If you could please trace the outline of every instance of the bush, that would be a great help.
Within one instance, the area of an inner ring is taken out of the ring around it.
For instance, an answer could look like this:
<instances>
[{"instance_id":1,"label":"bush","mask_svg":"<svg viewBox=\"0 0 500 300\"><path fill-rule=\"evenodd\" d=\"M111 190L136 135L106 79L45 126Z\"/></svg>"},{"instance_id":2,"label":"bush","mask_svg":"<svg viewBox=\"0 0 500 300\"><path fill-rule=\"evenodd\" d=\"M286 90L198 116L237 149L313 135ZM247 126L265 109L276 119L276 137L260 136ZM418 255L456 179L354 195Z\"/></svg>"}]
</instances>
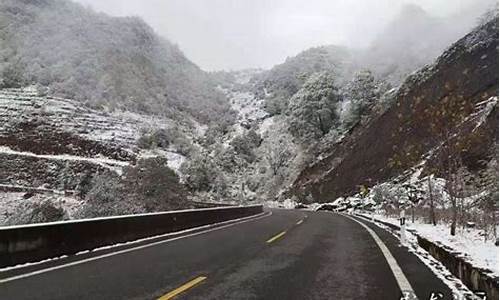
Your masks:
<instances>
[{"instance_id":1,"label":"bush","mask_svg":"<svg viewBox=\"0 0 500 300\"><path fill-rule=\"evenodd\" d=\"M36 223L41 223L59 221L67 219L67 215L63 208L56 205L49 200L48 200L38 203L37 202L25 203L19 206L12 215L7 218L6 225L14 225Z\"/></svg>"},{"instance_id":2,"label":"bush","mask_svg":"<svg viewBox=\"0 0 500 300\"><path fill-rule=\"evenodd\" d=\"M138 161L136 166L126 168L125 173L125 185L129 195L136 199L147 212L159 211L173 209L182 208L187 195L187 193L183 186L179 183L179 179L176 173L168 167L166 158L161 157L154 157L152 158L142 159Z\"/></svg>"},{"instance_id":3,"label":"bush","mask_svg":"<svg viewBox=\"0 0 500 300\"><path fill-rule=\"evenodd\" d=\"M209 191L211 188L217 176L216 167L208 158L200 155L197 155L190 160L183 163L181 167L181 172L185 175L185 179L186 183L190 190L197 191Z\"/></svg>"},{"instance_id":4,"label":"bush","mask_svg":"<svg viewBox=\"0 0 500 300\"><path fill-rule=\"evenodd\" d=\"M249 130L245 135L236 136L230 143L233 147L237 154L242 156L247 162L252 163L255 159L255 154L253 150L261 144L262 140L261 136L253 130Z\"/></svg>"},{"instance_id":5,"label":"bush","mask_svg":"<svg viewBox=\"0 0 500 300\"><path fill-rule=\"evenodd\" d=\"M128 214L143 212L140 206L131 202L123 183L115 174L111 173L97 174L92 180L90 190L85 196L86 202L77 214L77 218L90 218L108 216Z\"/></svg>"},{"instance_id":6,"label":"bush","mask_svg":"<svg viewBox=\"0 0 500 300\"><path fill-rule=\"evenodd\" d=\"M151 132L144 132L139 138L137 142L138 146L143 149L161 148L165 149L169 147L172 142L177 136L178 134L171 129L165 129L161 128Z\"/></svg>"}]
</instances>

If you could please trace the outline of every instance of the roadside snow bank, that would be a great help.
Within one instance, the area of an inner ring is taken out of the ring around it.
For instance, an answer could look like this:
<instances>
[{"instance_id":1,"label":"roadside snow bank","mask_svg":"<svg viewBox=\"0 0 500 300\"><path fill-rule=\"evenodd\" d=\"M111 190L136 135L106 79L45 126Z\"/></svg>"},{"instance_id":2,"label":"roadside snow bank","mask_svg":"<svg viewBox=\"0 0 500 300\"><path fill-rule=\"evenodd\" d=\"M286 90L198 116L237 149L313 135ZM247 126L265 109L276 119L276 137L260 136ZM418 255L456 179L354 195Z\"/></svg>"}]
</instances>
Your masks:
<instances>
[{"instance_id":1,"label":"roadside snow bank","mask_svg":"<svg viewBox=\"0 0 500 300\"><path fill-rule=\"evenodd\" d=\"M414 232L419 235L438 245L443 245L459 253L459 257L463 257L465 260L470 262L473 266L491 271L495 276L499 276L499 248L491 241L485 242L480 230L471 228L461 230L457 230L457 235L453 236L449 235L449 227L442 224L435 225L422 223L417 220L415 223L407 222L407 229ZM398 219L375 213L374 218L377 220L399 226L399 221ZM364 216L371 218L372 214L363 213Z\"/></svg>"}]
</instances>

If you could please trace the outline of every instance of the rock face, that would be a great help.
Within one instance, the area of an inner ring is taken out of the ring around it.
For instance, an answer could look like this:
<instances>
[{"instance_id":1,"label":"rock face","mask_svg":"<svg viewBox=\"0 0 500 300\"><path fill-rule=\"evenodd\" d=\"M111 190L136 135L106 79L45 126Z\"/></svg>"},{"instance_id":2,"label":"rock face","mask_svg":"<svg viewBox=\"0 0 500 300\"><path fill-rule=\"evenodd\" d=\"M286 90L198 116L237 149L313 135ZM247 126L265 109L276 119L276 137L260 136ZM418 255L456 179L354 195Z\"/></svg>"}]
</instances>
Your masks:
<instances>
[{"instance_id":1,"label":"rock face","mask_svg":"<svg viewBox=\"0 0 500 300\"><path fill-rule=\"evenodd\" d=\"M436 132L445 131L456 141L470 141L461 154L463 160L468 167L473 167L482 159L487 159L491 153L493 144L498 143L498 18L479 27L455 43L437 59L435 63L408 77L397 92L394 104L384 113L360 128L355 128L351 135L335 146L327 157L304 170L290 189L290 193L302 197L311 193L315 201L324 202L359 191L359 185L370 186L387 180L402 173L406 169L419 163L430 150L434 159L427 159L428 168L442 154L441 137ZM432 112L443 107L449 108L439 115ZM431 122L425 119L427 115L433 115L435 119ZM438 126L437 131L431 126Z\"/></svg>"}]
</instances>

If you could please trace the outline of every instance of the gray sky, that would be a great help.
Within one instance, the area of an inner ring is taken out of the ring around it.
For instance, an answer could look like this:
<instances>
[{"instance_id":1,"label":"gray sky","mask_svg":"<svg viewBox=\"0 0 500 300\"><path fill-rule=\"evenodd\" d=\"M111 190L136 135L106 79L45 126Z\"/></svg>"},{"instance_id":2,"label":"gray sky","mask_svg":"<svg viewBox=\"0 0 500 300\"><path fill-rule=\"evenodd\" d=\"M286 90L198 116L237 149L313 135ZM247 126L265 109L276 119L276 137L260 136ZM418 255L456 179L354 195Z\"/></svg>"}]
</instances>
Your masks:
<instances>
[{"instance_id":1,"label":"gray sky","mask_svg":"<svg viewBox=\"0 0 500 300\"><path fill-rule=\"evenodd\" d=\"M89 5L96 10L117 16L136 15L141 17L161 35L180 46L188 58L205 70L234 69L257 67L268 68L301 51L313 46L332 44L360 47L367 46L374 37L394 16L404 3L416 3L430 13L437 16L448 16L458 14L473 8L486 7L492 0L300 0L74 0L81 3Z\"/></svg>"}]
</instances>

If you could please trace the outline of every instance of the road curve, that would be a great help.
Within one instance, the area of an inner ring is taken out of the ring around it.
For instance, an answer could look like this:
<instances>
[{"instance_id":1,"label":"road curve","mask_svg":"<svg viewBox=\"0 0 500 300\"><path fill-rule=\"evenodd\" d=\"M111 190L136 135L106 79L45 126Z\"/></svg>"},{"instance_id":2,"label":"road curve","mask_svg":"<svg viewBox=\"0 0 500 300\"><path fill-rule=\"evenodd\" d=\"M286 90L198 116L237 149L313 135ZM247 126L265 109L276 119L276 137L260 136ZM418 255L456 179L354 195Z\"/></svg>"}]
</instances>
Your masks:
<instances>
[{"instance_id":1,"label":"road curve","mask_svg":"<svg viewBox=\"0 0 500 300\"><path fill-rule=\"evenodd\" d=\"M234 299L399 299L401 295L400 285L380 247L366 228L346 216L325 212L312 212L297 210L273 210L270 216L151 246L49 271L6 282L0 284L0 299ZM452 299L450 290L416 257L399 244L396 238L389 233L363 220L359 220L371 229L386 247L413 288L419 299L429 299L432 292L445 294L444 299ZM63 264L76 259L73 257L25 269L14 270L17 275ZM0 272L0 278L10 278L12 272Z\"/></svg>"}]
</instances>

